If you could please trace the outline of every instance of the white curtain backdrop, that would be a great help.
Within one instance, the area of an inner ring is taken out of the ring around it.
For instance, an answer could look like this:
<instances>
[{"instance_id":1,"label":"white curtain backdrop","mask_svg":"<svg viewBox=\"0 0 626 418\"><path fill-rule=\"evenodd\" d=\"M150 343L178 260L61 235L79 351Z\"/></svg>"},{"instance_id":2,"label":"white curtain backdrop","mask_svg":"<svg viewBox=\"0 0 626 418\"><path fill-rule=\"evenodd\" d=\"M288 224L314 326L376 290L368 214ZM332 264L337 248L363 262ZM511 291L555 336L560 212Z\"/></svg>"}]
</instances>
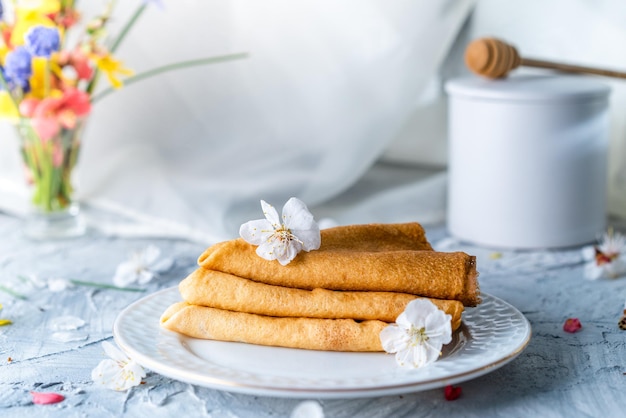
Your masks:
<instances>
[{"instance_id":1,"label":"white curtain backdrop","mask_svg":"<svg viewBox=\"0 0 626 418\"><path fill-rule=\"evenodd\" d=\"M78 172L78 188L81 200L99 208L123 214L152 230L155 235L180 234L209 242L234 237L241 222L260 216L260 198L279 206L292 195L339 222L443 221L445 198L445 174L406 176L406 172L372 168L377 161L446 168L446 105L441 84L449 77L464 73L462 54L466 41L473 36L497 35L517 43L523 52L588 63L626 67L626 55L615 52L615 46L626 45L626 12L618 0L602 2L599 8L583 0L542 1L454 0L258 0L163 0L164 9L148 9L116 55L138 72L171 62L247 51L248 59L173 72L126 87L96 103L87 130ZM22 179L15 141L9 126L0 126L0 209L20 213ZM612 153L612 196L624 194L624 126L617 124L614 131L621 158ZM120 1L113 28L121 26L139 1ZM147 228L119 228L101 221L101 226L112 233L148 233ZM98 10L103 1L81 1L88 13ZM617 109L625 110L621 91L614 95ZM614 198L613 207L626 211L626 203Z\"/></svg>"}]
</instances>

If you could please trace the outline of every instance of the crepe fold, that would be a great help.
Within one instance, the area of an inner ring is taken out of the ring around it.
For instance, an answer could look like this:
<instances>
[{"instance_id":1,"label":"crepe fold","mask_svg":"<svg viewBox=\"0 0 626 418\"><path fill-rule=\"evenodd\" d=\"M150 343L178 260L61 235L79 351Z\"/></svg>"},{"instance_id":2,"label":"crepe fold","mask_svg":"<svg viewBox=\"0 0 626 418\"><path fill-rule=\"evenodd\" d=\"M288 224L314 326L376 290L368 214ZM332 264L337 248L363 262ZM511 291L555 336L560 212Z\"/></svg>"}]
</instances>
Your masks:
<instances>
[{"instance_id":1,"label":"crepe fold","mask_svg":"<svg viewBox=\"0 0 626 418\"><path fill-rule=\"evenodd\" d=\"M427 241L417 245L406 234L383 231L375 240L366 232L372 225L361 225L347 233L341 232L345 226L322 231L322 244L319 250L301 253L285 267L274 261L268 261L256 255L256 247L240 238L216 244L208 248L198 259L198 263L206 269L224 272L266 284L311 290L317 288L347 291L370 291L407 293L430 298L459 300L466 306L476 306L480 301L475 257L462 252L445 253L432 251ZM422 249L407 249L408 244Z\"/></svg>"},{"instance_id":2,"label":"crepe fold","mask_svg":"<svg viewBox=\"0 0 626 418\"><path fill-rule=\"evenodd\" d=\"M426 237L425 231L419 223L413 222L411 223L383 224L364 224L340 226L321 230L321 250L374 251L417 250L433 250Z\"/></svg>"},{"instance_id":3,"label":"crepe fold","mask_svg":"<svg viewBox=\"0 0 626 418\"><path fill-rule=\"evenodd\" d=\"M161 324L167 329L196 338L294 348L333 351L351 351L366 352L383 351L379 336L380 332L389 324L381 321L369 320L360 322L350 319L328 319L281 317L273 317L241 312L235 312L179 302L169 307L161 316Z\"/></svg>"},{"instance_id":4,"label":"crepe fold","mask_svg":"<svg viewBox=\"0 0 626 418\"><path fill-rule=\"evenodd\" d=\"M297 317L339 319L376 320L392 323L403 312L409 302L417 298L412 294L389 292L336 291L319 288L309 290L264 284L229 274L199 267L179 284L179 291L184 300L190 304L277 317ZM430 299L429 300L451 317L453 331L460 326L463 307L461 302L453 300Z\"/></svg>"}]
</instances>

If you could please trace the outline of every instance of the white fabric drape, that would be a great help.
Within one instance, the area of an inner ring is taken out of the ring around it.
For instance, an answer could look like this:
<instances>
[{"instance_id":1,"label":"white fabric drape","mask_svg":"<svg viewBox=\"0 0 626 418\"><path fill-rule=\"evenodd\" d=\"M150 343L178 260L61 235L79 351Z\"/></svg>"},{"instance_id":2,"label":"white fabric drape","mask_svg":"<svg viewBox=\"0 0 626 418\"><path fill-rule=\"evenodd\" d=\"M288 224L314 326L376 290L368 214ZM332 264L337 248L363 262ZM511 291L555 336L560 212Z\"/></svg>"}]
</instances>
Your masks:
<instances>
[{"instance_id":1,"label":"white fabric drape","mask_svg":"<svg viewBox=\"0 0 626 418\"><path fill-rule=\"evenodd\" d=\"M341 193L363 176L384 151L434 76L467 16L474 1L385 0L303 1L165 1L165 10L152 9L147 12L116 55L138 72L169 62L237 52L249 52L248 59L168 73L125 88L97 103L89 122L78 173L82 200L106 202L108 208L115 206L204 231L217 239L235 234L240 223L250 216L259 216L259 198L280 205L290 196L298 196L312 208ZM119 21L131 12L137 2L119 2ZM94 9L100 4L85 4Z\"/></svg>"},{"instance_id":2,"label":"white fabric drape","mask_svg":"<svg viewBox=\"0 0 626 418\"><path fill-rule=\"evenodd\" d=\"M525 55L626 69L626 55L614 52L626 42L626 8L617 0L606 0L596 5L586 1L494 0L264 0L260 1L164 0L165 9L151 8L139 22L116 55L138 72L171 62L239 52L250 53L247 59L168 73L125 88L96 103L88 126L78 173L80 199L149 226L128 230L140 234L182 235L212 241L233 237L242 222L260 216L259 198L279 206L293 195L341 222L419 220L440 222L445 203L445 175L425 176L410 181L384 182L385 189L370 188L372 175L398 176L396 172L369 170L376 161L444 167L446 162L446 109L442 86L446 77L463 73L462 50L468 38L487 35L498 36L515 43ZM19 212L22 179L15 141L9 126L0 126L0 209ZM611 173L612 211L626 213L626 163L623 118L615 118ZM613 85L613 114L618 115L625 110L623 82L610 81ZM120 2L114 25L119 27L139 2ZM345 191L359 183L358 200L346 198ZM103 230L123 234L123 229L102 221ZM97 11L103 2L82 2L89 12ZM470 26L462 26L471 17Z\"/></svg>"}]
</instances>

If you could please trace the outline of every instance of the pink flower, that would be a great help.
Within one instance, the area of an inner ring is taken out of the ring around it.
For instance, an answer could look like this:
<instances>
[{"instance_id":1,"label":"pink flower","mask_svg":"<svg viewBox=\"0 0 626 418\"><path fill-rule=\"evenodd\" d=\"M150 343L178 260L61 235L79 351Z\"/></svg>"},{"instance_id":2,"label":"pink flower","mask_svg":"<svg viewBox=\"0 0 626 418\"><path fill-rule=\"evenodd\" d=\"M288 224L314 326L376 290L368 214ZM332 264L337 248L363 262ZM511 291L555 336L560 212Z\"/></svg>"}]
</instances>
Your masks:
<instances>
[{"instance_id":1,"label":"pink flower","mask_svg":"<svg viewBox=\"0 0 626 418\"><path fill-rule=\"evenodd\" d=\"M461 395L462 391L462 388L458 386L447 385L444 389L444 396L446 400L451 401L458 399Z\"/></svg>"},{"instance_id":2,"label":"pink flower","mask_svg":"<svg viewBox=\"0 0 626 418\"><path fill-rule=\"evenodd\" d=\"M72 51L62 51L58 53L57 62L62 66L71 66L74 70L78 79L81 80L89 80L93 75L93 69L90 65L88 57L79 49L77 48Z\"/></svg>"},{"instance_id":3,"label":"pink flower","mask_svg":"<svg viewBox=\"0 0 626 418\"><path fill-rule=\"evenodd\" d=\"M578 318L568 318L565 322L563 326L563 330L566 332L570 333L574 333L580 330L582 327L581 323Z\"/></svg>"},{"instance_id":4,"label":"pink flower","mask_svg":"<svg viewBox=\"0 0 626 418\"><path fill-rule=\"evenodd\" d=\"M33 399L33 403L42 405L59 403L65 399L63 395L55 393L51 393L35 392L31 391L30 393Z\"/></svg>"},{"instance_id":5,"label":"pink flower","mask_svg":"<svg viewBox=\"0 0 626 418\"><path fill-rule=\"evenodd\" d=\"M24 99L20 104L20 112L25 116L31 118L33 127L42 140L48 140L55 136L61 128L71 129L75 127L78 118L85 116L90 112L91 106L88 94L74 88L69 88L63 92L62 97L48 97L41 100L32 98Z\"/></svg>"}]
</instances>

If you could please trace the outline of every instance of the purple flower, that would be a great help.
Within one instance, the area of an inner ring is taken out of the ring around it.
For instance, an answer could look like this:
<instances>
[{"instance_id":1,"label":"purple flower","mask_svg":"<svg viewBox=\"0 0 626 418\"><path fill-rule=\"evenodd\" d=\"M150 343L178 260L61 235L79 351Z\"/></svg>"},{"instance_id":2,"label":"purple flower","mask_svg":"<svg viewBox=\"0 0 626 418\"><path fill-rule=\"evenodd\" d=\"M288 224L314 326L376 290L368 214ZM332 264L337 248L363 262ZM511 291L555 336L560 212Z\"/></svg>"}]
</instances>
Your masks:
<instances>
[{"instance_id":1,"label":"purple flower","mask_svg":"<svg viewBox=\"0 0 626 418\"><path fill-rule=\"evenodd\" d=\"M24 89L28 87L28 81L32 73L31 66L32 55L23 47L18 47L13 51L8 53L5 58L5 75L8 83L11 83Z\"/></svg>"},{"instance_id":2,"label":"purple flower","mask_svg":"<svg viewBox=\"0 0 626 418\"><path fill-rule=\"evenodd\" d=\"M49 58L52 53L60 49L60 38L58 30L55 28L49 28L42 26L37 26L30 29L25 36L25 46L30 53L34 56Z\"/></svg>"},{"instance_id":3,"label":"purple flower","mask_svg":"<svg viewBox=\"0 0 626 418\"><path fill-rule=\"evenodd\" d=\"M0 19L2 19L3 15L3 6L1 0L0 1Z\"/></svg>"}]
</instances>

